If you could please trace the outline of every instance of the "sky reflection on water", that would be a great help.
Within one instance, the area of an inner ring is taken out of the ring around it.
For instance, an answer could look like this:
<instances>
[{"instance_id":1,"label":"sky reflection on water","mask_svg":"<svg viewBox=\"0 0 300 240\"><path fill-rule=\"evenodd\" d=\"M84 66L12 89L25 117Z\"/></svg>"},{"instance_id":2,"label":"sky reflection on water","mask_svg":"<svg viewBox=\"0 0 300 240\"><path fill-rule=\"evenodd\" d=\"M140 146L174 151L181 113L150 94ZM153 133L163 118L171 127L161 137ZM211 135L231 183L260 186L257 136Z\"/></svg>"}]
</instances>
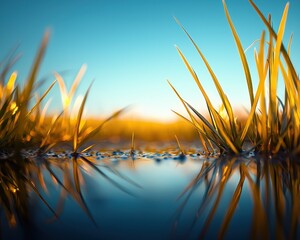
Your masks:
<instances>
[{"instance_id":1,"label":"sky reflection on water","mask_svg":"<svg viewBox=\"0 0 300 240\"><path fill-rule=\"evenodd\" d=\"M195 155L187 157L185 162L174 161L175 155L157 162L151 157L138 155L135 161L129 157L125 160L124 155L116 155L112 164L112 156L97 162L103 164L98 168L107 175L106 179L97 172L82 166L83 162L78 161L80 185L79 193L73 175L74 159L45 159L37 165L23 166L45 201L44 201L27 185L28 197L19 199L28 213L26 222L18 212L19 208L15 208L17 223L15 228L9 227L4 212L1 210L1 236L5 239L70 239L100 239L196 239L200 238L209 239L218 237L227 239L240 238L297 238L299 229L299 166L296 162L289 159L260 159L239 157L223 159L207 159ZM44 202L46 202L58 215L58 219L48 222L54 216ZM1 195L1 209L5 209L4 195ZM45 166L46 162L54 170L50 173ZM121 187L114 186L110 181L116 181ZM64 185L67 191L58 183L54 184L58 180ZM25 189L19 189L16 194L20 194ZM113 166L113 171L106 167L109 165ZM43 179L37 174L40 169ZM54 182L53 175L58 178ZM4 169L1 161L1 171ZM1 172L3 180L5 174ZM11 200L12 205L17 203ZM63 204L58 204L61 199ZM61 208L59 212L57 206Z\"/></svg>"}]
</instances>

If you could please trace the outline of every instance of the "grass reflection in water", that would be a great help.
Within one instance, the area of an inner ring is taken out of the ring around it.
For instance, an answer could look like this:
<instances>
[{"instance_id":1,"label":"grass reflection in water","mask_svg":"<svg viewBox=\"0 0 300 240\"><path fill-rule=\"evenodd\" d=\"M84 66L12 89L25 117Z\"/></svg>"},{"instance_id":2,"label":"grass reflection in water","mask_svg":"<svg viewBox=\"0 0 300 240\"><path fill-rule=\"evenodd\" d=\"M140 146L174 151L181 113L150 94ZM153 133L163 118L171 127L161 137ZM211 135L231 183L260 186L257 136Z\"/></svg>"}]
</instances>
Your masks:
<instances>
[{"instance_id":1,"label":"grass reflection in water","mask_svg":"<svg viewBox=\"0 0 300 240\"><path fill-rule=\"evenodd\" d=\"M58 219L63 210L65 201L70 195L84 211L93 223L97 225L86 203L82 192L82 188L85 184L85 175L94 172L99 174L106 180L119 189L127 194L132 195L131 191L118 182L118 178L135 187L140 187L140 186L104 162L98 163L92 158L88 157L89 153L83 154L64 153L59 156L53 152L50 152L45 155L38 155L38 150L24 153L14 153L9 156L4 154L2 159L0 159L0 209L4 212L6 220L11 228L18 227L24 228L25 232L30 229L30 225L33 220L33 213L30 212L33 198L31 194L35 194L49 210L55 219ZM48 187L52 187L59 184L60 190L60 196L55 206L51 206L50 202L54 196L49 196Z\"/></svg>"},{"instance_id":2,"label":"grass reflection in water","mask_svg":"<svg viewBox=\"0 0 300 240\"><path fill-rule=\"evenodd\" d=\"M74 155L72 151L59 154L50 152L43 156L37 156L34 151L30 154L16 154L0 160L0 179L1 183L0 196L2 215L2 220L7 221L11 227L17 227L34 238L36 233L32 229L32 225L47 231L53 227L38 223L37 219L47 218L50 213L54 220L59 218L65 213L60 223L64 225L66 219L77 217L76 209L65 206L71 198L81 208L95 226L99 226L100 232L93 230L92 236L96 238L103 235L108 236L120 236L126 233L134 239L141 236L146 236L156 225L158 233L150 232L152 237L161 235L164 240L172 226L176 227L170 238L179 239L185 238L192 239L228 238L244 236L250 239L265 238L297 239L299 232L299 191L299 163L294 159L279 156L271 158L263 156L249 157L234 156L234 157L205 158L196 154L187 154L185 162L181 162L176 153L171 153L166 156L165 152L153 154L140 151L135 153L134 166L130 150L126 151L114 151L110 153L87 152ZM107 194L108 203L84 201L96 189L94 183ZM45 212L34 213L32 207L33 199L38 199L48 210L48 216ZM125 229L132 229L134 224L140 224L134 233ZM121 192L136 196L133 198L126 198ZM126 227L117 223L118 216L122 220ZM109 191L110 186L115 187L121 191ZM103 229L103 225L116 229L111 234L111 228ZM126 176L134 177L138 185ZM57 224L52 228L61 231ZM144 188L136 194L136 190L140 187ZM192 180L184 176L195 176ZM110 184L103 184L101 178ZM84 219L85 226L91 226ZM155 174L155 178L150 178L151 173ZM92 172L99 176L89 176ZM96 160L96 154L102 160ZM161 213L157 213L156 209L160 209ZM69 233L70 229L62 229ZM172 216L175 212L175 222ZM133 176L128 173L134 171ZM200 170L196 172L197 165ZM161 193L160 197L155 195ZM64 235L63 231L58 233ZM90 231L82 229L80 231Z\"/></svg>"},{"instance_id":3,"label":"grass reflection in water","mask_svg":"<svg viewBox=\"0 0 300 240\"><path fill-rule=\"evenodd\" d=\"M245 234L252 239L267 239L276 237L279 239L296 239L299 234L300 200L299 196L300 190L299 178L300 168L298 162L288 157L276 157L270 158L263 156L253 158L235 157L230 158L226 157L221 157L222 159L209 160L204 162L200 171L184 190L179 198L183 202L176 212L176 226L180 225L180 218L184 213L191 198L199 193L199 188L203 188L202 194L202 199L198 199L199 204L190 228L190 233L197 231L199 239L209 238L213 228L218 232L216 236L220 239L235 236L235 231L238 232L240 227L246 220L239 216L234 219L234 216L237 211L247 211L252 210L252 222ZM216 217L219 219L219 226L212 225ZM240 209L239 204L245 205L249 209ZM230 200L226 202L229 193ZM243 204L242 201L247 201Z\"/></svg>"}]
</instances>

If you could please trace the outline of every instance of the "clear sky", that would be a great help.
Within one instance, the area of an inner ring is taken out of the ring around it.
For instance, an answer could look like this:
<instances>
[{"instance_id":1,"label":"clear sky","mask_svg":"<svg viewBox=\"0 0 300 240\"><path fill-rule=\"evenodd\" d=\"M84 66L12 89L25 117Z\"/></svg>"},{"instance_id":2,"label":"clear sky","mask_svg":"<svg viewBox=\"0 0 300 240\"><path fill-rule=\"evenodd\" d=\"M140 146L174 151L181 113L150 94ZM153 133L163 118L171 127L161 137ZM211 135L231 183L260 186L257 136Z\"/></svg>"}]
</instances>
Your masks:
<instances>
[{"instance_id":1,"label":"clear sky","mask_svg":"<svg viewBox=\"0 0 300 240\"><path fill-rule=\"evenodd\" d=\"M128 115L161 120L169 120L175 117L171 109L184 112L179 101L167 83L167 79L171 81L185 99L193 104L201 111L205 106L201 95L173 45L179 46L193 66L210 96L218 107L219 101L210 78L200 58L184 33L174 20L173 16L179 19L192 36L207 58L233 105L237 107L248 106L247 88L236 46L225 16L222 1L200 0L80 0L38 0L0 0L0 57L2 58L20 42L19 51L24 55L15 66L19 73L19 82L26 77L45 29L51 29L51 37L39 76L49 76L48 83L54 81L53 70L61 73L66 80L69 86L82 64L86 63L88 68L78 92L83 95L89 84L95 79L87 104L87 113L93 116L106 116L118 109L128 105L133 105ZM254 10L246 0L227 0L226 3L244 48L248 47L253 41L259 38L264 26ZM291 0L284 41L286 45L291 33L295 33L291 55L298 73L300 68L300 0ZM272 13L274 29L277 29L286 1L260 1L255 1L264 14ZM62 109L57 85L50 94L53 98L52 109ZM253 48L246 53L252 67L254 62ZM253 79L257 77L256 71L252 71Z\"/></svg>"}]
</instances>

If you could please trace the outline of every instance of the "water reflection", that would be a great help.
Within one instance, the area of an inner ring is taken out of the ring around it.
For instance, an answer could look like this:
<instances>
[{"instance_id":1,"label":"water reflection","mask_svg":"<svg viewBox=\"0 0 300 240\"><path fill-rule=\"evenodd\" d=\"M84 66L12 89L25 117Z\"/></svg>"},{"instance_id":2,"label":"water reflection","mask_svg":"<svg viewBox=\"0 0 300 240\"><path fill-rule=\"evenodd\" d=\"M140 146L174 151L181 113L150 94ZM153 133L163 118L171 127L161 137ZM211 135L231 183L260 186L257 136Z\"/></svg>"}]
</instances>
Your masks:
<instances>
[{"instance_id":1,"label":"water reflection","mask_svg":"<svg viewBox=\"0 0 300 240\"><path fill-rule=\"evenodd\" d=\"M141 187L127 177L123 175L115 169L104 162L99 164L94 158L89 158L83 155L74 155L66 154L62 157L45 157L35 154L30 154L26 153L26 158L23 153L14 154L0 159L0 206L1 220L4 217L10 228L18 227L23 229L25 233L25 238L30 238L30 232L33 225L33 216L31 203L32 199L37 198L46 206L52 215L50 221L58 219L63 210L66 199L70 197L79 205L94 224L97 225L82 193L82 187L85 186L85 180L87 176L96 173L120 190L127 194L132 195L131 191L121 184L119 180L136 187ZM53 186L57 186L60 192L58 200L54 204L50 204L55 196L48 196L48 187L52 189L51 193L53 194Z\"/></svg>"},{"instance_id":2,"label":"water reflection","mask_svg":"<svg viewBox=\"0 0 300 240\"><path fill-rule=\"evenodd\" d=\"M134 158L125 152L112 152L92 155L71 155L67 153L62 156L44 157L16 155L0 160L0 197L1 221L0 235L12 239L22 238L7 230L8 226L23 230L21 235L31 239L39 239L48 235L72 238L80 238L88 234L90 239L119 239L126 235L129 239L141 239L148 235L148 239L186 239L245 238L252 239L263 238L296 239L299 235L300 202L299 163L289 158L239 157L211 159L206 159L195 154L187 155L184 163L177 156L167 153L137 153ZM53 224L40 223L45 216L53 220ZM73 224L82 225L74 230ZM80 217L80 211L84 214L85 218ZM43 233L36 233L37 228ZM101 196L96 195L100 189ZM46 213L40 209L48 209ZM113 159L117 160L118 164L114 163ZM37 205L36 198L41 203ZM175 224L175 231L171 231ZM139 185L130 179L135 180ZM155 163L159 159L159 164ZM175 212L175 222L173 217Z\"/></svg>"},{"instance_id":3,"label":"water reflection","mask_svg":"<svg viewBox=\"0 0 300 240\"><path fill-rule=\"evenodd\" d=\"M278 157L274 158L263 157L251 158L233 157L231 158L221 158L213 160L204 161L201 169L197 175L184 190L180 196L182 203L177 212L176 225L180 222L181 217L184 213L191 198L198 194L201 198L193 219L190 229L190 236L194 236L191 233L197 231L197 237L201 239L215 237L219 239L226 237L230 238L236 235L244 222L248 221L242 217L238 217L234 218L238 208L240 212L252 210L251 221L247 231L243 231L245 238L256 239L267 239L271 238L286 239L296 239L299 234L300 200L299 196L300 190L299 176L300 170L299 163L289 157L285 158ZM203 189L200 195L198 189L202 187ZM214 224L212 227L212 222L218 223L218 227ZM221 221L213 221L218 218ZM241 206L246 209L240 209Z\"/></svg>"}]
</instances>

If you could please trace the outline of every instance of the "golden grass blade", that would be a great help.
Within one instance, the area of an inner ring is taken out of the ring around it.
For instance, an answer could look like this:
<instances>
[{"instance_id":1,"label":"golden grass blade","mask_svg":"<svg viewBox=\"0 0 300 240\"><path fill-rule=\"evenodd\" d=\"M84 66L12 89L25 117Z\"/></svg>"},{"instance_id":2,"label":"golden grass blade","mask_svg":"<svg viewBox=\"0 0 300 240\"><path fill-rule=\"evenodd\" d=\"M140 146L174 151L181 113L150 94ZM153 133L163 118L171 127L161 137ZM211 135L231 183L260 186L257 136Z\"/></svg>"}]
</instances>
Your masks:
<instances>
[{"instance_id":1,"label":"golden grass blade","mask_svg":"<svg viewBox=\"0 0 300 240\"><path fill-rule=\"evenodd\" d=\"M216 121L216 125L219 127L217 128L219 132L214 136L218 137L218 140L223 147L223 150L225 147L226 151L231 151L237 154L239 153L240 149L238 150L234 143L233 143L228 135L228 134L224 128L224 127L221 120L219 119L220 117L218 116L216 111L215 110L214 115L217 116L213 119ZM190 105L188 103L188 105L201 120L205 120L207 123L207 120L195 109ZM209 127L212 131L213 128L208 125L205 126ZM215 133L215 129L213 132Z\"/></svg>"},{"instance_id":2,"label":"golden grass blade","mask_svg":"<svg viewBox=\"0 0 300 240\"><path fill-rule=\"evenodd\" d=\"M277 39L277 35L276 33L269 22L267 20L259 9L255 4L253 1L254 0L249 0L249 1L262 20L267 27L270 32L271 36L272 34L271 38L273 37L276 41ZM281 46L281 51L285 60L291 71L294 80L295 82L297 78L298 80L298 76L295 69L293 64L290 59L288 54L283 44ZM287 4L288 6L288 3Z\"/></svg>"},{"instance_id":3,"label":"golden grass blade","mask_svg":"<svg viewBox=\"0 0 300 240\"><path fill-rule=\"evenodd\" d=\"M90 132L85 136L83 136L80 143L83 144L90 139L96 135L102 128L106 123L122 114L127 108L127 107L124 108L119 110L114 113L106 119L97 127Z\"/></svg>"},{"instance_id":4,"label":"golden grass blade","mask_svg":"<svg viewBox=\"0 0 300 240\"><path fill-rule=\"evenodd\" d=\"M291 48L293 37L293 32L290 37L288 45L288 49L287 53L290 57Z\"/></svg>"},{"instance_id":5,"label":"golden grass blade","mask_svg":"<svg viewBox=\"0 0 300 240\"><path fill-rule=\"evenodd\" d=\"M190 65L185 57L181 51L177 46L176 48L178 52L185 64L187 68L193 77L199 88L201 92L204 97L207 104L208 104L209 108L213 108L213 107L209 98L205 91L196 74L192 67Z\"/></svg>"},{"instance_id":6,"label":"golden grass blade","mask_svg":"<svg viewBox=\"0 0 300 240\"><path fill-rule=\"evenodd\" d=\"M15 83L17 76L17 72L13 72L10 77L7 83L6 88L7 93L9 94L13 91Z\"/></svg>"},{"instance_id":7,"label":"golden grass blade","mask_svg":"<svg viewBox=\"0 0 300 240\"><path fill-rule=\"evenodd\" d=\"M263 46L264 38L265 34L263 31L261 39L261 45L259 58L255 52L255 58L258 70L259 76L259 84L256 92L255 97L252 104L251 109L244 127L240 138L242 143L243 142L244 142L246 136L253 119L258 101L260 96L264 89L265 80L266 74L267 73L263 72L264 66L263 67L264 62L261 62L263 57L263 53L262 52L264 51Z\"/></svg>"},{"instance_id":8,"label":"golden grass blade","mask_svg":"<svg viewBox=\"0 0 300 240\"><path fill-rule=\"evenodd\" d=\"M221 198L223 194L224 189L226 185L226 184L230 177L231 172L230 170L226 172L225 172L223 176L222 177L223 181L221 181L216 198L216 199L210 212L209 213L209 214L205 221L204 226L202 229L200 234L199 239L204 239L207 231L219 205Z\"/></svg>"},{"instance_id":9,"label":"golden grass blade","mask_svg":"<svg viewBox=\"0 0 300 240\"><path fill-rule=\"evenodd\" d=\"M198 123L196 119L193 117L195 121L196 122L193 122L185 117L179 113L173 110L171 111L173 112L178 116L193 126L198 132L200 136L204 142L200 141L203 143L206 143L206 140L208 143L209 138L212 138L212 135L207 133L204 128L203 124ZM205 150L208 154L210 152L206 146L202 144L205 149ZM215 141L214 139L209 139L212 141L217 145L218 145ZM203 138L204 137L206 138Z\"/></svg>"},{"instance_id":10,"label":"golden grass blade","mask_svg":"<svg viewBox=\"0 0 300 240\"><path fill-rule=\"evenodd\" d=\"M260 125L261 129L261 137L264 143L263 144L263 149L266 150L268 141L267 136L268 132L267 125L267 115L268 117L267 113L265 95L265 84L264 84L260 87L262 87L260 97L260 101L261 121ZM264 63L265 59L264 54L265 35L265 31L263 31L260 42L260 46L259 50L258 57L255 58L258 71L259 71L259 78L267 79L266 78L266 77L269 65L268 61L267 60L265 65ZM271 51L270 46L269 47L268 51L270 52Z\"/></svg>"},{"instance_id":11,"label":"golden grass blade","mask_svg":"<svg viewBox=\"0 0 300 240\"><path fill-rule=\"evenodd\" d=\"M186 155L186 153L179 141L179 140L176 134L174 136L176 140L177 144L177 145L179 149L182 154Z\"/></svg>"},{"instance_id":12,"label":"golden grass blade","mask_svg":"<svg viewBox=\"0 0 300 240\"><path fill-rule=\"evenodd\" d=\"M197 128L193 122L187 118L185 117L181 114L173 110L172 109L173 114L174 112L175 114L189 123L197 129Z\"/></svg>"},{"instance_id":13,"label":"golden grass blade","mask_svg":"<svg viewBox=\"0 0 300 240\"><path fill-rule=\"evenodd\" d=\"M290 170L292 172L291 176L293 180L294 179L297 181L292 181L291 188L291 193L293 205L292 208L292 212L291 221L290 234L289 238L291 239L295 239L296 238L299 224L300 209L299 202L300 194L298 184L298 179L297 177L299 173L299 170L292 171ZM294 166L293 166L292 169L296 167Z\"/></svg>"},{"instance_id":14,"label":"golden grass blade","mask_svg":"<svg viewBox=\"0 0 300 240\"><path fill-rule=\"evenodd\" d=\"M218 92L223 104L224 105L228 115L230 121L231 129L233 133L233 136L236 137L236 131L234 123L234 118L232 109L231 105L226 96L216 76L213 71L208 62L202 53L200 49L192 38L189 34L177 19L175 18L176 21L186 34L190 40L193 44L199 54L206 66L213 80ZM195 73L193 76L193 77L199 87L199 82L198 78ZM185 58L178 48L177 49L184 60ZM194 70L191 72L191 67L189 67L189 70L191 73L194 72ZM187 59L183 62L187 63Z\"/></svg>"},{"instance_id":15,"label":"golden grass blade","mask_svg":"<svg viewBox=\"0 0 300 240\"><path fill-rule=\"evenodd\" d=\"M184 190L178 198L182 196L187 192L191 190L195 189L205 180L206 188L205 194L207 194L207 189L209 189L209 185L212 185L212 182L216 180L217 179L216 174L218 165L216 161L208 162L210 161L204 161L202 164L201 168L197 175L193 178L191 182L186 186ZM208 179L209 174L211 177ZM208 183L211 182L210 184Z\"/></svg>"},{"instance_id":16,"label":"golden grass blade","mask_svg":"<svg viewBox=\"0 0 300 240\"><path fill-rule=\"evenodd\" d=\"M183 105L186 111L191 119L192 122L190 122L194 125L195 125L197 121L195 119L189 109L186 105L185 101L183 99L172 84L167 80L168 84L170 85L172 89L175 93Z\"/></svg>"},{"instance_id":17,"label":"golden grass blade","mask_svg":"<svg viewBox=\"0 0 300 240\"><path fill-rule=\"evenodd\" d=\"M22 54L20 54L16 56L15 57L15 53L18 47L17 47L11 51L8 55L8 56L4 58L4 59L0 64L0 69L3 65L3 67L0 73L0 84L3 85L4 85L6 77L6 76L16 62L20 59L21 55Z\"/></svg>"},{"instance_id":18,"label":"golden grass blade","mask_svg":"<svg viewBox=\"0 0 300 240\"><path fill-rule=\"evenodd\" d=\"M281 181L283 175L282 174L282 170L280 165L276 166L272 166L273 170L272 172L271 170L272 175L271 175L274 188L275 208L276 216L276 225L275 230L276 228L276 234L279 238L284 239L284 229L283 225L284 219L284 215L286 210L285 207L286 206L285 199L284 194L285 196L285 191L283 188Z\"/></svg>"},{"instance_id":19,"label":"golden grass blade","mask_svg":"<svg viewBox=\"0 0 300 240\"><path fill-rule=\"evenodd\" d=\"M79 176L79 171L78 167L77 158L75 157L73 157L73 174L75 187L77 192L81 195L81 190Z\"/></svg>"},{"instance_id":20,"label":"golden grass blade","mask_svg":"<svg viewBox=\"0 0 300 240\"><path fill-rule=\"evenodd\" d=\"M204 127L205 126L201 126L198 124L193 123L193 122L182 115L178 113L176 111L172 111L181 118L183 119L192 125L198 132L201 138L202 137L206 137L201 139L204 139L202 140L208 142L212 150L212 151L209 150L206 146L202 144L205 149L206 153L208 153L212 152L213 151L213 147L211 143L212 142L218 147L224 151L226 151L226 147L225 149L223 145L222 145L213 137L216 137L212 134L207 133L207 132Z\"/></svg>"},{"instance_id":21,"label":"golden grass blade","mask_svg":"<svg viewBox=\"0 0 300 240\"><path fill-rule=\"evenodd\" d=\"M46 31L43 38L41 45L41 46L38 52L35 60L33 65L25 87L22 94L23 98L24 101L28 103L31 96L31 95L36 77L38 71L42 60L43 59L50 35L50 31Z\"/></svg>"},{"instance_id":22,"label":"golden grass blade","mask_svg":"<svg viewBox=\"0 0 300 240\"><path fill-rule=\"evenodd\" d=\"M182 118L186 120L192 124L197 130L198 131L200 131L200 138L201 142L205 141L202 136L203 134L204 136L206 135L203 128L202 124L199 123L192 114L190 110L186 105L186 102L185 102L177 91L169 81L168 82L169 84L177 96L180 100L188 114L191 119L191 121L187 120L188 119L184 117L180 114L177 114L179 113L172 111L176 114ZM207 146L206 148L206 144L202 144L205 149L206 152L209 152Z\"/></svg>"},{"instance_id":23,"label":"golden grass blade","mask_svg":"<svg viewBox=\"0 0 300 240\"><path fill-rule=\"evenodd\" d=\"M101 175L112 184L122 191L130 195L133 195L127 188L121 185L116 181L112 178L111 178L101 170L92 162L88 159L82 156L79 157L93 169ZM127 178L123 178L125 179L129 182L135 185L136 186L140 187L139 185L132 181ZM121 177L122 177L122 175L118 175ZM115 171L114 173L116 173Z\"/></svg>"},{"instance_id":24,"label":"golden grass blade","mask_svg":"<svg viewBox=\"0 0 300 240\"><path fill-rule=\"evenodd\" d=\"M193 107L188 103L186 103L188 106L201 120L214 134L220 141L221 142L225 145L226 145L225 141L223 141L223 140L219 134L213 126L207 121L205 117L201 114Z\"/></svg>"},{"instance_id":25,"label":"golden grass blade","mask_svg":"<svg viewBox=\"0 0 300 240\"><path fill-rule=\"evenodd\" d=\"M97 226L97 225L86 203L82 194L80 184L80 179L79 174L80 174L78 166L78 159L77 157L73 157L73 174L75 187L78 194L79 195L74 195L75 198L78 202L82 208L95 225Z\"/></svg>"},{"instance_id":26,"label":"golden grass blade","mask_svg":"<svg viewBox=\"0 0 300 240\"><path fill-rule=\"evenodd\" d=\"M38 169L37 171L37 175L39 180L39 182L41 186L46 193L48 193L48 191L44 178L43 174L41 170L42 169Z\"/></svg>"},{"instance_id":27,"label":"golden grass blade","mask_svg":"<svg viewBox=\"0 0 300 240\"><path fill-rule=\"evenodd\" d=\"M12 214L12 211L10 206L11 204L10 205L9 189L8 191L9 187L5 184L5 180L4 182L2 177L1 180L2 183L0 187L0 192L2 207L4 207L6 213L8 213Z\"/></svg>"},{"instance_id":28,"label":"golden grass blade","mask_svg":"<svg viewBox=\"0 0 300 240\"><path fill-rule=\"evenodd\" d=\"M51 103L52 99L50 98L46 103L43 108L40 116L39 122L39 126L43 126L41 125L43 124L45 119L46 113Z\"/></svg>"},{"instance_id":29,"label":"golden grass blade","mask_svg":"<svg viewBox=\"0 0 300 240\"><path fill-rule=\"evenodd\" d=\"M61 98L62 100L63 107L64 109L68 107L70 103L70 101L66 87L63 79L60 74L59 74L55 72L54 74L57 81L59 85Z\"/></svg>"},{"instance_id":30,"label":"golden grass blade","mask_svg":"<svg viewBox=\"0 0 300 240\"><path fill-rule=\"evenodd\" d=\"M193 77L199 88L202 94L205 99L206 103L208 104L209 108L213 108L213 107L209 98L205 91L196 74L192 67L190 65L185 57L179 48L176 47L176 48L184 62L187 68Z\"/></svg>"},{"instance_id":31,"label":"golden grass blade","mask_svg":"<svg viewBox=\"0 0 300 240\"><path fill-rule=\"evenodd\" d=\"M28 117L35 109L36 108L40 105L42 101L47 95L52 88L56 82L57 81L54 81L43 94L42 97L40 97L36 103L28 112L26 116Z\"/></svg>"},{"instance_id":32,"label":"golden grass blade","mask_svg":"<svg viewBox=\"0 0 300 240\"><path fill-rule=\"evenodd\" d=\"M216 171L216 161L214 161L210 164L207 164L203 163L199 172L192 180L184 189L181 193L177 198L178 199L179 199L185 195L188 191L192 191L196 186L200 184L200 183L204 178L204 176L208 174L208 173L212 171Z\"/></svg>"},{"instance_id":33,"label":"golden grass blade","mask_svg":"<svg viewBox=\"0 0 300 240\"><path fill-rule=\"evenodd\" d=\"M212 113L213 118L212 121L214 121L216 117L214 111L211 110L214 109L214 108L208 96L205 91L196 74L188 62L183 54L178 47L177 49L186 66L193 77L199 88L208 106L208 108ZM179 96L179 94L176 95ZM174 91L174 88L173 89ZM176 94L176 91L175 92Z\"/></svg>"},{"instance_id":34,"label":"golden grass blade","mask_svg":"<svg viewBox=\"0 0 300 240\"><path fill-rule=\"evenodd\" d=\"M6 120L4 117L6 115L8 116L5 117L11 117L11 113L9 111L9 109L13 101L12 101L16 91L16 89L12 91L12 93L7 96L3 104L0 109L0 117L2 122ZM9 114L10 115L7 115L8 112Z\"/></svg>"},{"instance_id":35,"label":"golden grass blade","mask_svg":"<svg viewBox=\"0 0 300 240\"><path fill-rule=\"evenodd\" d=\"M42 201L47 207L54 215L57 219L58 217L58 215L56 213L45 199L40 193L33 183L33 182L28 179L25 179L26 181L33 190Z\"/></svg>"},{"instance_id":36,"label":"golden grass blade","mask_svg":"<svg viewBox=\"0 0 300 240\"><path fill-rule=\"evenodd\" d=\"M85 94L80 107L77 117L74 132L73 144L73 148L74 152L77 152L78 148L78 143L79 143L78 139L79 137L80 125L83 113L84 108L87 98L88 95L92 85L92 82Z\"/></svg>"},{"instance_id":37,"label":"golden grass blade","mask_svg":"<svg viewBox=\"0 0 300 240\"><path fill-rule=\"evenodd\" d=\"M130 153L132 156L135 152L135 135L133 131L132 133L131 142L131 146Z\"/></svg>"},{"instance_id":38,"label":"golden grass blade","mask_svg":"<svg viewBox=\"0 0 300 240\"><path fill-rule=\"evenodd\" d=\"M244 51L245 54L250 48L251 48L258 42L261 40L259 39L257 39L251 43Z\"/></svg>"},{"instance_id":39,"label":"golden grass blade","mask_svg":"<svg viewBox=\"0 0 300 240\"><path fill-rule=\"evenodd\" d=\"M299 121L296 120L299 120L299 105L297 104L298 94L297 88L294 85L293 80L286 70L285 69L281 61L280 62L280 68L284 81L285 85L285 89L286 99L285 101L286 105L295 110L294 112L296 117L295 119L297 122L296 121L296 126L299 126Z\"/></svg>"},{"instance_id":40,"label":"golden grass blade","mask_svg":"<svg viewBox=\"0 0 300 240\"><path fill-rule=\"evenodd\" d=\"M82 150L81 153L87 152L87 151L91 149L96 145L94 144L91 145Z\"/></svg>"},{"instance_id":41,"label":"golden grass blade","mask_svg":"<svg viewBox=\"0 0 300 240\"><path fill-rule=\"evenodd\" d=\"M284 10L284 11L279 27L276 43L274 55L274 60L273 65L271 70L270 89L270 101L271 113L270 117L275 118L275 113L277 110L277 99L276 101L277 95L277 90L278 74L280 58L281 47L284 33L286 20L288 11L288 8L289 4L287 4ZM275 124L276 119L272 119L271 123Z\"/></svg>"},{"instance_id":42,"label":"golden grass blade","mask_svg":"<svg viewBox=\"0 0 300 240\"><path fill-rule=\"evenodd\" d=\"M292 80L289 76L284 67L281 61L279 61L279 64L280 68L283 78L285 84L285 88L287 96L288 101L292 109L296 107L296 99L298 95L298 94ZM295 111L296 113L299 111Z\"/></svg>"},{"instance_id":43,"label":"golden grass blade","mask_svg":"<svg viewBox=\"0 0 300 240\"><path fill-rule=\"evenodd\" d=\"M87 67L87 65L85 64L83 64L78 73L72 85L69 93L69 97L72 98L74 96L76 89L77 89L80 82L86 71Z\"/></svg>"},{"instance_id":44,"label":"golden grass blade","mask_svg":"<svg viewBox=\"0 0 300 240\"><path fill-rule=\"evenodd\" d=\"M46 146L47 142L50 137L51 133L55 130L54 129L56 126L59 120L63 113L62 111L55 119L50 126L49 129L43 139L41 145L40 143L40 148L42 148ZM55 144L56 146L56 143L53 143L49 145L53 147ZM48 151L50 148L48 150L48 148L47 146Z\"/></svg>"},{"instance_id":45,"label":"golden grass blade","mask_svg":"<svg viewBox=\"0 0 300 240\"><path fill-rule=\"evenodd\" d=\"M224 237L224 235L235 211L239 202L239 201L242 191L245 179L245 175L241 167L240 169L240 179L232 198L230 202L230 206L229 206L224 218L218 235L218 239L223 239Z\"/></svg>"},{"instance_id":46,"label":"golden grass blade","mask_svg":"<svg viewBox=\"0 0 300 240\"><path fill-rule=\"evenodd\" d=\"M230 26L232 32L237 46L242 63L244 70L245 76L247 81L248 89L250 100L251 105L253 104L254 98L253 88L251 76L247 60L241 43L237 33L233 24L230 16L226 5L225 0L222 0L224 9L225 11L226 17Z\"/></svg>"},{"instance_id":47,"label":"golden grass blade","mask_svg":"<svg viewBox=\"0 0 300 240\"><path fill-rule=\"evenodd\" d=\"M252 232L251 234L252 238L256 238L260 237L263 239L269 239L268 228L268 223L266 213L260 196L260 192L258 187L257 186L254 182L245 165L244 164L240 166L244 172L249 184L253 199L253 227ZM259 236L259 231L261 231L263 236Z\"/></svg>"},{"instance_id":48,"label":"golden grass blade","mask_svg":"<svg viewBox=\"0 0 300 240\"><path fill-rule=\"evenodd\" d=\"M19 106L20 110L19 120L20 122L24 122L24 118L26 118L27 112L27 108L28 108L31 97L36 79L37 74L42 60L44 56L47 44L49 39L49 35L50 35L49 31L46 31L42 41L41 46L38 51L37 55L34 62L30 73L23 90L20 94L18 90L16 93L18 94L16 98L17 105ZM16 136L21 139L22 139L24 128L22 124L16 124Z\"/></svg>"}]
</instances>

